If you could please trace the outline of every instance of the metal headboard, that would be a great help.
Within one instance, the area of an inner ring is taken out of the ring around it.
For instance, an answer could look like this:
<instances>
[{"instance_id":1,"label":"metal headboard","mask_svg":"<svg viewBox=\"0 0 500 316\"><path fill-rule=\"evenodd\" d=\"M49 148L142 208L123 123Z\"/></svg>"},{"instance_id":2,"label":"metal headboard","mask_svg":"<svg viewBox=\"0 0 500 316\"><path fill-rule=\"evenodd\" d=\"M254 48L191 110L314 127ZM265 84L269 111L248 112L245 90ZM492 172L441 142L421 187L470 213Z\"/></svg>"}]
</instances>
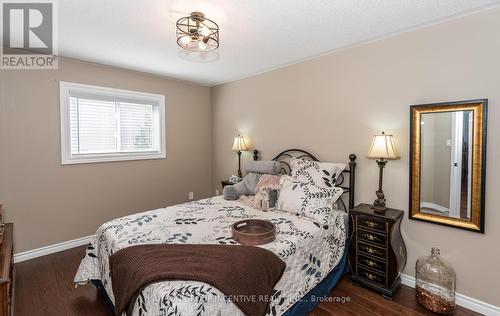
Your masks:
<instances>
[{"instance_id":1,"label":"metal headboard","mask_svg":"<svg viewBox=\"0 0 500 316\"><path fill-rule=\"evenodd\" d=\"M349 208L347 209L342 199L338 199L346 211L354 208L355 186L355 180L356 154L350 154L349 159L348 168L343 171L338 177L335 182L336 186L338 186L344 189L344 194L348 194L348 200ZM316 161L320 162L315 156L308 152L304 150L300 149L289 149L280 153L272 160L280 162L281 168L283 174L290 174L291 172L290 160L293 158L309 160ZM253 150L253 156L254 160L258 160L259 156L258 150ZM348 174L349 181L348 186L344 184L346 178L343 174Z\"/></svg>"}]
</instances>

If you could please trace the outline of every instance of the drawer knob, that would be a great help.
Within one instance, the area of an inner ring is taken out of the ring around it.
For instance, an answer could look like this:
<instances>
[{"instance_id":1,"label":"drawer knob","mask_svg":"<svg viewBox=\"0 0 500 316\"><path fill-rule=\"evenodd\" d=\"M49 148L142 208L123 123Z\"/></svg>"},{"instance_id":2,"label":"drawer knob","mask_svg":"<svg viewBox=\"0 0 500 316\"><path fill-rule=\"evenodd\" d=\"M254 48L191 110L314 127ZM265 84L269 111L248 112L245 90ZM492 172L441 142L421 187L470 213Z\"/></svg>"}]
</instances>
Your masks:
<instances>
[{"instance_id":1,"label":"drawer knob","mask_svg":"<svg viewBox=\"0 0 500 316\"><path fill-rule=\"evenodd\" d=\"M368 240L373 241L377 240L377 239L374 235L370 234L366 234L368 235L365 235Z\"/></svg>"},{"instance_id":2,"label":"drawer knob","mask_svg":"<svg viewBox=\"0 0 500 316\"><path fill-rule=\"evenodd\" d=\"M375 280L376 278L376 276L370 273L366 273L367 278L369 278L371 280Z\"/></svg>"},{"instance_id":3,"label":"drawer knob","mask_svg":"<svg viewBox=\"0 0 500 316\"><path fill-rule=\"evenodd\" d=\"M374 261L370 260L368 260L367 263L370 267L373 267L377 265Z\"/></svg>"},{"instance_id":4,"label":"drawer knob","mask_svg":"<svg viewBox=\"0 0 500 316\"><path fill-rule=\"evenodd\" d=\"M368 221L367 224L368 226L373 228L377 226L377 224L376 223L372 221Z\"/></svg>"},{"instance_id":5,"label":"drawer knob","mask_svg":"<svg viewBox=\"0 0 500 316\"><path fill-rule=\"evenodd\" d=\"M375 253L375 250L373 248L369 247L366 248L367 252L369 252L371 254Z\"/></svg>"}]
</instances>

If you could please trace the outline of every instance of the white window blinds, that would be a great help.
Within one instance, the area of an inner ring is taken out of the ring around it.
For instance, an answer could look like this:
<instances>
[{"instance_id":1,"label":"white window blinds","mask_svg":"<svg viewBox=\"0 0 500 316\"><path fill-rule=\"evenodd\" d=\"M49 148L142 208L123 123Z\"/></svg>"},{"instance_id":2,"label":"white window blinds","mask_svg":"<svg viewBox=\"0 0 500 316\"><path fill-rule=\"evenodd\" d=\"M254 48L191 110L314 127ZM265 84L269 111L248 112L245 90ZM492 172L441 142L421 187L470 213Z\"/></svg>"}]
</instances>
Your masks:
<instances>
[{"instance_id":1,"label":"white window blinds","mask_svg":"<svg viewBox=\"0 0 500 316\"><path fill-rule=\"evenodd\" d=\"M61 102L68 105L64 112L67 116L67 120L64 125L63 132L69 133L65 142L69 148L63 149L63 162L69 163L126 160L120 158L143 159L150 159L149 154L160 154L160 158L164 157L164 150L162 130L164 130L162 117L164 102L162 96L159 100L151 97L146 98L142 95L136 96L132 92L128 94L120 89L118 94L114 89L108 93L101 88L95 91L89 91L89 87L75 87L65 83L68 87L60 87L68 91L61 91L62 98L67 98ZM66 158L64 153L66 149Z\"/></svg>"}]
</instances>

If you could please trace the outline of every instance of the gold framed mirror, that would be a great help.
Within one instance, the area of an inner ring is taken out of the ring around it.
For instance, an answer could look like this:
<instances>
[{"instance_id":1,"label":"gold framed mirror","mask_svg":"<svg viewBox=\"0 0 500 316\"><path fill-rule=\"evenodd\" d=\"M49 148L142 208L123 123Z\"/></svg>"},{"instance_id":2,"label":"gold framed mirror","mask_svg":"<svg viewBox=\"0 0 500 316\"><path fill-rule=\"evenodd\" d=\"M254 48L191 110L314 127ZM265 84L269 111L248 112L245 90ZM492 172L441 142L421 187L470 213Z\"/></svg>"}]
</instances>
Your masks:
<instances>
[{"instance_id":1,"label":"gold framed mirror","mask_svg":"<svg viewBox=\"0 0 500 316\"><path fill-rule=\"evenodd\" d=\"M411 105L410 128L410 219L419 220L484 233L485 184L486 156L487 99L430 104Z\"/></svg>"}]
</instances>

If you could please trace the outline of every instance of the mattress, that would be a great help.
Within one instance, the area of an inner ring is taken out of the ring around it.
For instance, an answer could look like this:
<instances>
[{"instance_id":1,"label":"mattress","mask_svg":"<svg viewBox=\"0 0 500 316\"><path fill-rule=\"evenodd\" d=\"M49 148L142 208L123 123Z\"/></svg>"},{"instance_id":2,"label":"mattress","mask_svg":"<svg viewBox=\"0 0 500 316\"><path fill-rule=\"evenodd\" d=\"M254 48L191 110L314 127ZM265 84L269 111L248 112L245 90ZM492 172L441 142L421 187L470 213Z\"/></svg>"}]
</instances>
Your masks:
<instances>
[{"instance_id":1,"label":"mattress","mask_svg":"<svg viewBox=\"0 0 500 316\"><path fill-rule=\"evenodd\" d=\"M281 279L276 285L271 297L257 299L267 299L270 303L268 315L281 315L326 277L339 262L344 252L346 244L346 235L345 212L333 211L328 227L319 227L310 220L290 213L278 211L264 212L245 205L237 201L226 201L220 196L140 213L116 219L103 224L97 231L87 249L74 279L77 284L85 284L92 280L99 280L113 303L114 299L109 266L109 257L118 250L140 244L190 243L195 244L221 244L230 245L237 244L231 237L231 224L242 219L254 218L269 220L275 224L277 231L276 240L268 244L260 246L271 251L280 257L286 264L286 269ZM210 285L193 281L162 281L147 286L137 298L134 304L133 315L242 315L241 311L222 293Z\"/></svg>"}]
</instances>

